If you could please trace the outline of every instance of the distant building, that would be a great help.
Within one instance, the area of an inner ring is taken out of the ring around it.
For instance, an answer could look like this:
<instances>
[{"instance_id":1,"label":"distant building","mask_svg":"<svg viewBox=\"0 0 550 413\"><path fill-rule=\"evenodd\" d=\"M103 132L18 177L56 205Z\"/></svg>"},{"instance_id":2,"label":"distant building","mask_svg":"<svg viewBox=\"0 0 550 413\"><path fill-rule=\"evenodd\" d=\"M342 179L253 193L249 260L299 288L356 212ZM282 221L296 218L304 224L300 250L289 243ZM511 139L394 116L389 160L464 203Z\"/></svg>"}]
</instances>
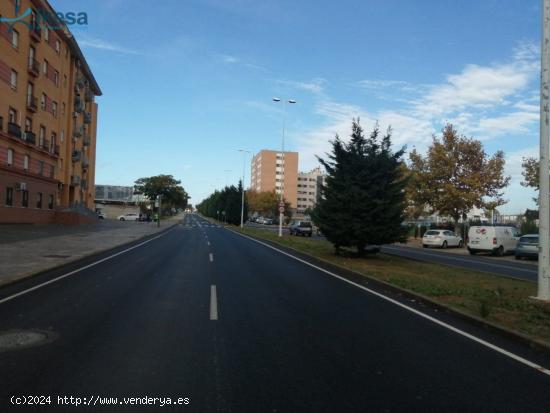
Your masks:
<instances>
[{"instance_id":1,"label":"distant building","mask_svg":"<svg viewBox=\"0 0 550 413\"><path fill-rule=\"evenodd\" d=\"M108 218L115 218L120 215L127 213L139 213L141 209L146 210L150 210L151 206L148 198L142 194L135 194L133 186L99 185L95 185L95 210L99 212L100 211L106 214Z\"/></svg>"},{"instance_id":2,"label":"distant building","mask_svg":"<svg viewBox=\"0 0 550 413\"><path fill-rule=\"evenodd\" d=\"M297 216L304 215L307 209L313 209L321 196L321 188L325 181L325 175L320 167L318 167L308 172L299 172L297 179L297 207L296 212Z\"/></svg>"},{"instance_id":3,"label":"distant building","mask_svg":"<svg viewBox=\"0 0 550 413\"><path fill-rule=\"evenodd\" d=\"M282 189L285 200L290 203L292 209L297 209L297 187L298 165L298 152L285 152L269 150L262 150L253 156L251 166L251 189L260 192L274 191L279 195Z\"/></svg>"}]
</instances>

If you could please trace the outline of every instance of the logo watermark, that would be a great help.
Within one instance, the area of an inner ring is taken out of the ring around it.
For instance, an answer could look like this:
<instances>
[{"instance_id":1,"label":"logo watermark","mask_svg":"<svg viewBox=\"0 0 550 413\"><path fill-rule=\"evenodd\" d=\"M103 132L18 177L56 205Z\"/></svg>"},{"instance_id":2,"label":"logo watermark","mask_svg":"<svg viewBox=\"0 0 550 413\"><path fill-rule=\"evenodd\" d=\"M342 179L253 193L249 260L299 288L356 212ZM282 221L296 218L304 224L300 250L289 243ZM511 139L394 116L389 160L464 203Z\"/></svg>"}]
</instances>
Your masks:
<instances>
[{"instance_id":1,"label":"logo watermark","mask_svg":"<svg viewBox=\"0 0 550 413\"><path fill-rule=\"evenodd\" d=\"M28 8L22 12L21 11L20 0L15 0L15 17L11 18L7 17L0 17L0 23L7 23L11 32L15 24L22 24L33 30L39 30L46 27L49 30L62 30L65 26L72 25L88 25L88 17L86 12L52 12L44 8L38 8L35 10Z\"/></svg>"}]
</instances>

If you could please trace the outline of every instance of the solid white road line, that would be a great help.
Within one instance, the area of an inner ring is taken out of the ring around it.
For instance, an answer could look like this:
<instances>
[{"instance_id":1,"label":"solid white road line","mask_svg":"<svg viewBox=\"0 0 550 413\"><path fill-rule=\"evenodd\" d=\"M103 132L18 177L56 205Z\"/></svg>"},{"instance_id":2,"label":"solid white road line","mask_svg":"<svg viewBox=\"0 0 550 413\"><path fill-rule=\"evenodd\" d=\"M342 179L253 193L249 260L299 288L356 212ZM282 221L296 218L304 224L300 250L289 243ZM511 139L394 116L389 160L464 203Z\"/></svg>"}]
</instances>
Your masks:
<instances>
[{"instance_id":1,"label":"solid white road line","mask_svg":"<svg viewBox=\"0 0 550 413\"><path fill-rule=\"evenodd\" d=\"M89 268L93 267L101 263L109 260L120 255L135 249L155 240L167 234L172 231L176 227L172 227L172 228L161 234L150 239L128 248L109 256L77 269L50 280L7 297L0 300L0 304L1 304L28 293L58 281Z\"/></svg>"},{"instance_id":2,"label":"solid white road line","mask_svg":"<svg viewBox=\"0 0 550 413\"><path fill-rule=\"evenodd\" d=\"M210 262L213 262L213 254L211 253L210 252L209 257Z\"/></svg>"},{"instance_id":3,"label":"solid white road line","mask_svg":"<svg viewBox=\"0 0 550 413\"><path fill-rule=\"evenodd\" d=\"M218 320L217 300L217 296L216 285L211 285L210 294L210 320Z\"/></svg>"},{"instance_id":4,"label":"solid white road line","mask_svg":"<svg viewBox=\"0 0 550 413\"><path fill-rule=\"evenodd\" d=\"M516 361L550 376L550 370L536 363L530 361L522 357L495 345L464 331L415 309L400 302L368 288L347 279L286 252L261 241L235 231L229 230L234 233L269 248L329 275L378 297L402 308L443 327L486 347L510 358Z\"/></svg>"}]
</instances>

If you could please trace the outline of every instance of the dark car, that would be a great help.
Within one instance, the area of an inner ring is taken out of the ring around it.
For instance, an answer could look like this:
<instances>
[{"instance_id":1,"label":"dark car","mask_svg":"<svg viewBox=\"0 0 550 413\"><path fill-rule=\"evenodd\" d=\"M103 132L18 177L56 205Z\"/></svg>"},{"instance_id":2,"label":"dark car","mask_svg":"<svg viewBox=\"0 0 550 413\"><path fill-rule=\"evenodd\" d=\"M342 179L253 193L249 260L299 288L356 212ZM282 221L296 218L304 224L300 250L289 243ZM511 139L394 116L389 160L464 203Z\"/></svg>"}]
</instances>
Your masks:
<instances>
[{"instance_id":1,"label":"dark car","mask_svg":"<svg viewBox=\"0 0 550 413\"><path fill-rule=\"evenodd\" d=\"M312 226L311 222L307 221L295 221L290 224L289 229L290 235L299 235L312 237Z\"/></svg>"},{"instance_id":2,"label":"dark car","mask_svg":"<svg viewBox=\"0 0 550 413\"><path fill-rule=\"evenodd\" d=\"M515 251L515 258L519 260L523 258L533 258L537 259L538 257L539 238L538 234L528 234L520 237L517 245Z\"/></svg>"}]
</instances>

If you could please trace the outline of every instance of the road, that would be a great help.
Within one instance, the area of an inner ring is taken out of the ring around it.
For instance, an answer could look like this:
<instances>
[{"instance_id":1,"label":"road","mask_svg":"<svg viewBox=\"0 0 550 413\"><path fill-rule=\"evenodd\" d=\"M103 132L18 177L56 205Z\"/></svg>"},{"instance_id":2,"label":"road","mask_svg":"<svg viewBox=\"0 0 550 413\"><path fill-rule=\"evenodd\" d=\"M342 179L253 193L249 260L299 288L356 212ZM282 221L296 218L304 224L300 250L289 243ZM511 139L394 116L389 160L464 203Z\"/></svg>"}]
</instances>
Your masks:
<instances>
[{"instance_id":1,"label":"road","mask_svg":"<svg viewBox=\"0 0 550 413\"><path fill-rule=\"evenodd\" d=\"M72 267L57 270L28 281L0 289L0 343L7 332L46 333L45 341L32 347L0 351L0 411L29 411L9 404L10 396L51 395L52 403L35 411L80 411L73 406L58 404L57 396L79 397L87 403L99 403L98 397L117 397L120 404L123 397L152 397L189 398L190 405L163 407L168 411L219 412L379 412L413 411L454 412L475 411L548 412L550 372L537 366L550 367L550 357L456 319L362 286L360 280L349 282L280 251L211 224L196 215L187 215L181 225L146 241L108 253ZM83 411L154 411L153 406L96 405Z\"/></svg>"},{"instance_id":2,"label":"road","mask_svg":"<svg viewBox=\"0 0 550 413\"><path fill-rule=\"evenodd\" d=\"M537 282L537 267L529 264L481 256L461 255L448 252L430 249L423 249L411 247L395 245L382 246L382 252L390 254L418 260L431 262L497 274L503 276L521 279L534 282Z\"/></svg>"},{"instance_id":3,"label":"road","mask_svg":"<svg viewBox=\"0 0 550 413\"><path fill-rule=\"evenodd\" d=\"M384 253L417 260L470 269L533 282L537 282L537 267L526 262L518 262L510 261L501 257L491 257L480 255L473 256L467 255L455 254L449 251L436 250L397 245L386 245L381 248ZM276 227L257 224L252 224L248 223L247 226L268 231L277 231ZM323 236L314 235L311 239L324 240ZM284 228L285 233L289 232Z\"/></svg>"}]
</instances>

